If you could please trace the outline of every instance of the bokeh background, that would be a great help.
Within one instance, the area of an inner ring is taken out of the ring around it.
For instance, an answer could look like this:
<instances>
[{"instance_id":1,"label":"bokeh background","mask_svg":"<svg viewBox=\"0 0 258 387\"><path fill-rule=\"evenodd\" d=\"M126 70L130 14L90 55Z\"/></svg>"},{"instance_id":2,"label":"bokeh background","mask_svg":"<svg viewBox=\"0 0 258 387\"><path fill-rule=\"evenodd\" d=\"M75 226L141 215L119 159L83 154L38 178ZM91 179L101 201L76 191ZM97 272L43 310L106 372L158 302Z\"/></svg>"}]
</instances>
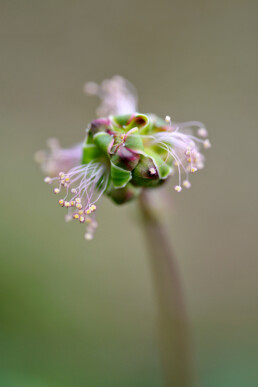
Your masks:
<instances>
[{"instance_id":1,"label":"bokeh background","mask_svg":"<svg viewBox=\"0 0 258 387\"><path fill-rule=\"evenodd\" d=\"M0 0L1 82L0 120L1 136L1 206L0 227L1 246L0 275L0 385L4 387L142 387L163 386L162 372L158 349L156 300L136 204L118 207L105 198L98 213L99 228L93 242L84 241L82 226L63 222L63 214L33 159L34 151L44 148L47 137L59 137L64 147L81 140L88 122L94 118L97 100L83 95L83 83L92 80L98 82L115 74L121 74L137 86L140 98L140 111L172 116L177 121L196 119L207 123L213 147L207 154L206 168L192 178L192 188L177 195L171 190L172 206L169 213L169 231L178 259L193 335L199 387L254 387L258 385L258 319L257 182L256 159L258 138L257 29L257 2L250 0L107 0L44 0Z\"/></svg>"}]
</instances>

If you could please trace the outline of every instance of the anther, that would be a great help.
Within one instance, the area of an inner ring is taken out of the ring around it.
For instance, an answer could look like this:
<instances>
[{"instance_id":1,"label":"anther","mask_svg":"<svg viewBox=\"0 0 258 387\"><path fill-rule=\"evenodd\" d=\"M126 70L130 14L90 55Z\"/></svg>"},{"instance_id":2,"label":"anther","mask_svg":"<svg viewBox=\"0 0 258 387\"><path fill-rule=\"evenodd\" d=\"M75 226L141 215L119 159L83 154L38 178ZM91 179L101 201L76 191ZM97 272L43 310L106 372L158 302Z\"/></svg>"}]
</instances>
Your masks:
<instances>
[{"instance_id":1,"label":"anther","mask_svg":"<svg viewBox=\"0 0 258 387\"><path fill-rule=\"evenodd\" d=\"M64 204L66 208L68 208L72 205L69 204L71 203L67 201L66 200Z\"/></svg>"},{"instance_id":2,"label":"anther","mask_svg":"<svg viewBox=\"0 0 258 387\"><path fill-rule=\"evenodd\" d=\"M52 191L56 194L59 194L60 193L60 189L58 188L56 188Z\"/></svg>"},{"instance_id":3,"label":"anther","mask_svg":"<svg viewBox=\"0 0 258 387\"><path fill-rule=\"evenodd\" d=\"M182 187L178 185L177 184L174 188L175 191L177 192L181 192L182 191Z\"/></svg>"},{"instance_id":4,"label":"anther","mask_svg":"<svg viewBox=\"0 0 258 387\"><path fill-rule=\"evenodd\" d=\"M206 128L199 128L197 132L197 133L199 136L204 138L208 136L208 132Z\"/></svg>"},{"instance_id":5,"label":"anther","mask_svg":"<svg viewBox=\"0 0 258 387\"><path fill-rule=\"evenodd\" d=\"M165 120L167 123L171 123L171 117L167 115L165 118Z\"/></svg>"},{"instance_id":6,"label":"anther","mask_svg":"<svg viewBox=\"0 0 258 387\"><path fill-rule=\"evenodd\" d=\"M191 187L191 183L187 180L186 179L183 183L183 186L186 188L190 188Z\"/></svg>"},{"instance_id":7,"label":"anther","mask_svg":"<svg viewBox=\"0 0 258 387\"><path fill-rule=\"evenodd\" d=\"M89 215L89 213L90 215L92 211L89 207L86 211L85 209L85 214Z\"/></svg>"},{"instance_id":8,"label":"anther","mask_svg":"<svg viewBox=\"0 0 258 387\"><path fill-rule=\"evenodd\" d=\"M60 199L58 203L59 203L59 205L63 207L64 205L64 200L62 199Z\"/></svg>"},{"instance_id":9,"label":"anther","mask_svg":"<svg viewBox=\"0 0 258 387\"><path fill-rule=\"evenodd\" d=\"M95 206L94 204L90 206L90 209L93 213L95 211L97 207L96 208L96 204Z\"/></svg>"},{"instance_id":10,"label":"anther","mask_svg":"<svg viewBox=\"0 0 258 387\"><path fill-rule=\"evenodd\" d=\"M79 215L76 213L73 214L73 219L77 220L78 218L79 220Z\"/></svg>"},{"instance_id":11,"label":"anther","mask_svg":"<svg viewBox=\"0 0 258 387\"><path fill-rule=\"evenodd\" d=\"M60 179L64 179L65 175L64 172L60 172L59 175Z\"/></svg>"},{"instance_id":12,"label":"anther","mask_svg":"<svg viewBox=\"0 0 258 387\"><path fill-rule=\"evenodd\" d=\"M203 143L204 148L207 149L211 147L211 144L209 140L207 138Z\"/></svg>"},{"instance_id":13,"label":"anther","mask_svg":"<svg viewBox=\"0 0 258 387\"><path fill-rule=\"evenodd\" d=\"M44 182L48 184L51 184L52 183L52 179L49 177L45 177Z\"/></svg>"},{"instance_id":14,"label":"anther","mask_svg":"<svg viewBox=\"0 0 258 387\"><path fill-rule=\"evenodd\" d=\"M93 234L89 232L86 232L84 236L86 240L92 240L93 238Z\"/></svg>"},{"instance_id":15,"label":"anther","mask_svg":"<svg viewBox=\"0 0 258 387\"><path fill-rule=\"evenodd\" d=\"M82 209L82 205L79 203L77 203L76 206L76 208L80 209L78 210Z\"/></svg>"},{"instance_id":16,"label":"anther","mask_svg":"<svg viewBox=\"0 0 258 387\"><path fill-rule=\"evenodd\" d=\"M191 167L190 171L191 173L195 173L197 170L197 168L195 167Z\"/></svg>"},{"instance_id":17,"label":"anther","mask_svg":"<svg viewBox=\"0 0 258 387\"><path fill-rule=\"evenodd\" d=\"M79 221L80 219L80 223L84 223L85 221L85 220L84 216L80 216Z\"/></svg>"}]
</instances>

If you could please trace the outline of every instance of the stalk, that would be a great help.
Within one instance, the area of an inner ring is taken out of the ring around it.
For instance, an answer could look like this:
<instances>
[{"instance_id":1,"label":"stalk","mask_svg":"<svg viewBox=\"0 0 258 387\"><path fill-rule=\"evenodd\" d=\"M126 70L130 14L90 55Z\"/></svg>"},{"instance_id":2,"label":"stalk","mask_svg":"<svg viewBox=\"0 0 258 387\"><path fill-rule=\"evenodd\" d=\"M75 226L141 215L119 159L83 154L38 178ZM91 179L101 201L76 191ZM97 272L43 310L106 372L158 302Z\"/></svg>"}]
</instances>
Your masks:
<instances>
[{"instance_id":1,"label":"stalk","mask_svg":"<svg viewBox=\"0 0 258 387\"><path fill-rule=\"evenodd\" d=\"M144 189L139 200L150 258L150 264L155 288L157 297L159 317L159 326L162 360L164 371L165 381L165 385L171 387L188 387L193 386L193 379L192 360L190 355L189 332L189 328L184 303L184 299L175 258L163 225L153 207L151 199L151 193Z\"/></svg>"}]
</instances>

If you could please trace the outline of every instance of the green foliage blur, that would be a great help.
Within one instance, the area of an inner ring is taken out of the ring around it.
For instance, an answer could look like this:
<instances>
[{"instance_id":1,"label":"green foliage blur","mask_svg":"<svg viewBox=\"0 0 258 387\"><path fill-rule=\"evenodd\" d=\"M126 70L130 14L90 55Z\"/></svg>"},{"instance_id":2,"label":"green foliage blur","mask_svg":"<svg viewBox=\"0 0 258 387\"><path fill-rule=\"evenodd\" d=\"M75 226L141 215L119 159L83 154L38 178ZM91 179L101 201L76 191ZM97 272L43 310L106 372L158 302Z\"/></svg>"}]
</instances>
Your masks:
<instances>
[{"instance_id":1,"label":"green foliage blur","mask_svg":"<svg viewBox=\"0 0 258 387\"><path fill-rule=\"evenodd\" d=\"M115 74L128 78L139 89L140 111L156 113L160 116L170 115L174 121L201 120L207 125L213 147L207 154L206 168L192 178L192 188L179 194L170 189L172 205L168 209L169 232L178 258L192 330L199 387L254 387L258 385L258 334L257 173L254 168L258 136L257 83L257 3L251 0L139 1L132 0L88 1L51 0L39 1L0 0L1 81L0 102L1 141L0 146L1 168L1 210L0 225L1 247L0 272L0 387L163 387L162 372L158 346L156 297L152 287L151 275L136 202L119 208L105 198L97 213L99 225L94 241L86 242L83 237L84 226L64 223L64 214L33 159L34 151L44 149L47 138L58 137L64 147L84 139L86 125L95 117L96 99L83 95L83 84L87 81L100 81Z\"/></svg>"}]
</instances>

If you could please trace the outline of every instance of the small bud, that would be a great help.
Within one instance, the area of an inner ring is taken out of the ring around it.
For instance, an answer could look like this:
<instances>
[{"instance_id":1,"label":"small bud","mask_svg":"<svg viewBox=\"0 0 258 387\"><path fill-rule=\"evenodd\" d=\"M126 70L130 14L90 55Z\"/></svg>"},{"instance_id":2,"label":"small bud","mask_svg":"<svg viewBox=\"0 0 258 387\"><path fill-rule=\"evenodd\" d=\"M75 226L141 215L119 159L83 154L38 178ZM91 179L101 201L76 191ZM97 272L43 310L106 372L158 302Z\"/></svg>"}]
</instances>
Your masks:
<instances>
[{"instance_id":1,"label":"small bud","mask_svg":"<svg viewBox=\"0 0 258 387\"><path fill-rule=\"evenodd\" d=\"M60 189L56 188L52 191L56 194L59 194L60 193Z\"/></svg>"},{"instance_id":2,"label":"small bud","mask_svg":"<svg viewBox=\"0 0 258 387\"><path fill-rule=\"evenodd\" d=\"M59 203L59 205L63 207L64 205L64 200L62 199L60 199L58 203Z\"/></svg>"}]
</instances>

